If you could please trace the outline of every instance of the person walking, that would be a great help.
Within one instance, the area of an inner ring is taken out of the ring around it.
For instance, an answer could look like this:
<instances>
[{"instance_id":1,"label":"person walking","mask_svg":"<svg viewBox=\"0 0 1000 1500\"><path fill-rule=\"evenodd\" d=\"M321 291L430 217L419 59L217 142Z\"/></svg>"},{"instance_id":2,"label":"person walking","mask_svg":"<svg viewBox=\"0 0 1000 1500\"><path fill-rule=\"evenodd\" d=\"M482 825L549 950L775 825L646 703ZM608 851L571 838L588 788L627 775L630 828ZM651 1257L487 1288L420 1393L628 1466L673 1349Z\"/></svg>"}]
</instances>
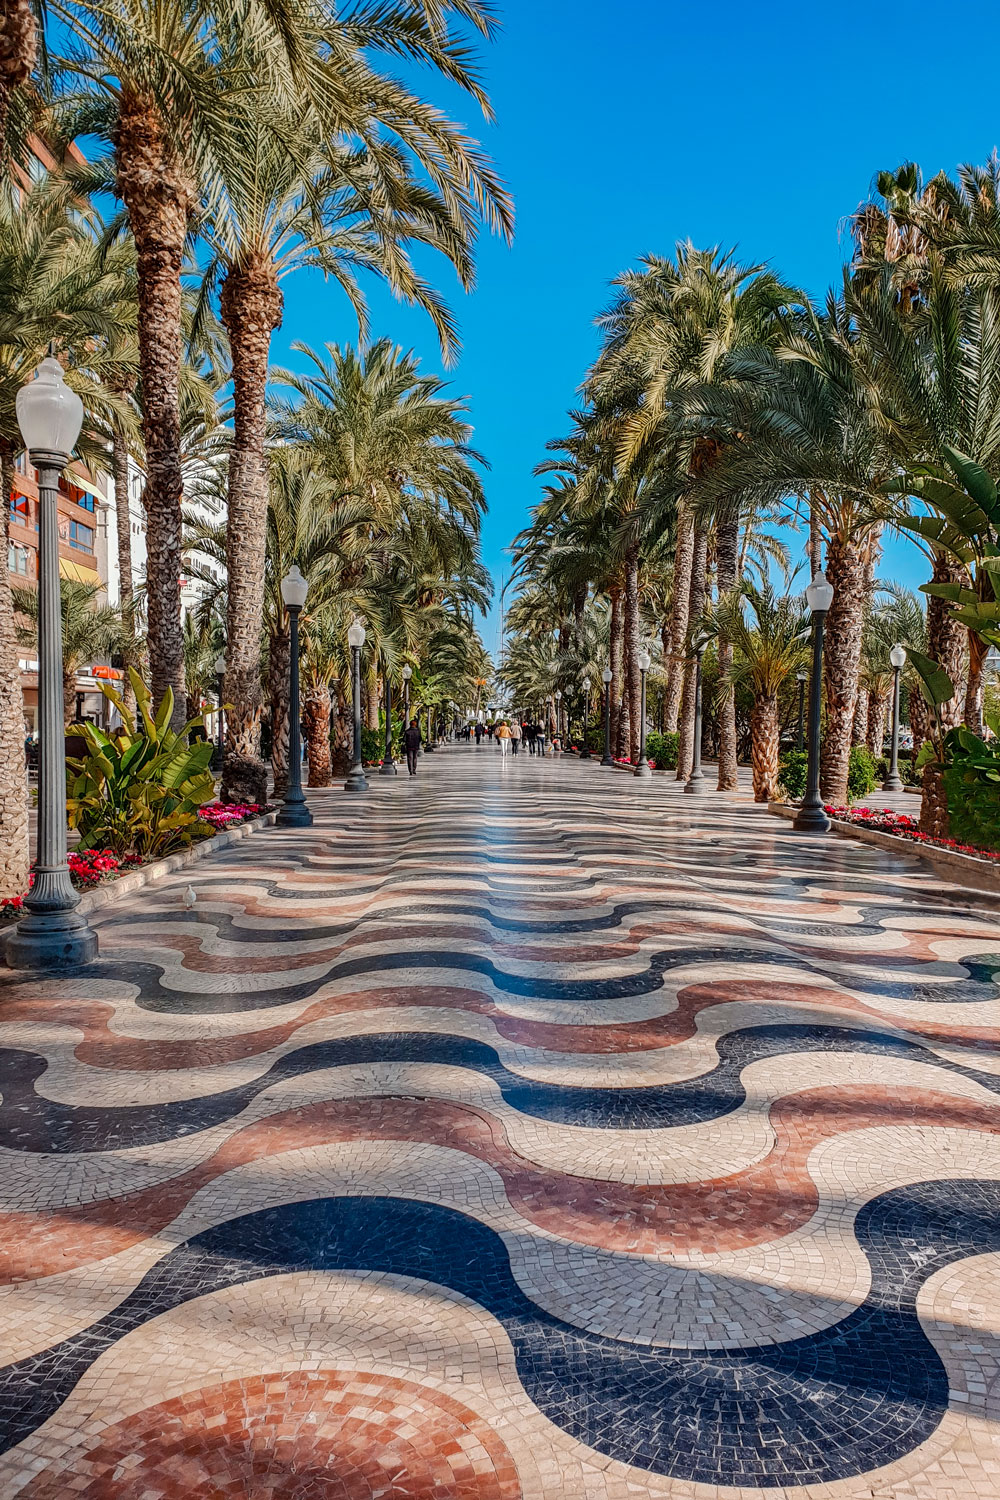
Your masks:
<instances>
[{"instance_id":1,"label":"person walking","mask_svg":"<svg viewBox=\"0 0 1000 1500\"><path fill-rule=\"evenodd\" d=\"M421 733L417 719L413 717L403 736L408 772L411 777L417 775L417 759L421 744Z\"/></svg>"},{"instance_id":2,"label":"person walking","mask_svg":"<svg viewBox=\"0 0 1000 1500\"><path fill-rule=\"evenodd\" d=\"M481 745L484 729L483 723L477 720L474 731L477 748Z\"/></svg>"},{"instance_id":3,"label":"person walking","mask_svg":"<svg viewBox=\"0 0 1000 1500\"><path fill-rule=\"evenodd\" d=\"M530 720L525 722L522 728L522 738L527 747L529 755L535 755L535 746L534 725Z\"/></svg>"},{"instance_id":4,"label":"person walking","mask_svg":"<svg viewBox=\"0 0 1000 1500\"><path fill-rule=\"evenodd\" d=\"M505 720L498 725L495 732L495 736L499 744L502 758L505 759L511 740L511 731Z\"/></svg>"},{"instance_id":5,"label":"person walking","mask_svg":"<svg viewBox=\"0 0 1000 1500\"><path fill-rule=\"evenodd\" d=\"M522 734L522 728L515 716L510 725L511 751L514 756L518 755Z\"/></svg>"}]
</instances>

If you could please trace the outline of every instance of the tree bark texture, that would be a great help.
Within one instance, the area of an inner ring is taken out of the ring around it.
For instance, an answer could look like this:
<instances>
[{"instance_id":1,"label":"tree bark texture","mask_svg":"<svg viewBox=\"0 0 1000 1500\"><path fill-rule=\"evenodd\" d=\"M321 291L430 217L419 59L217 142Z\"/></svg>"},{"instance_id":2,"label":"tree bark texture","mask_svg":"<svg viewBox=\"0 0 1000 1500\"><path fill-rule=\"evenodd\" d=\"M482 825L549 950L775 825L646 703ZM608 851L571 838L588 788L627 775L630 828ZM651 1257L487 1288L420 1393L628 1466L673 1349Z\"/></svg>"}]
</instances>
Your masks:
<instances>
[{"instance_id":1,"label":"tree bark texture","mask_svg":"<svg viewBox=\"0 0 1000 1500\"><path fill-rule=\"evenodd\" d=\"M869 713L869 693L867 689L859 686L856 697L852 729L852 746L866 744L868 737Z\"/></svg>"},{"instance_id":2,"label":"tree bark texture","mask_svg":"<svg viewBox=\"0 0 1000 1500\"><path fill-rule=\"evenodd\" d=\"M23 895L27 888L29 864L28 829L28 802L26 777L24 713L15 622L8 569L9 514L14 472L12 451L6 446L0 453L0 482L2 486L2 536L0 540L0 897L11 897Z\"/></svg>"},{"instance_id":3,"label":"tree bark texture","mask_svg":"<svg viewBox=\"0 0 1000 1500\"><path fill-rule=\"evenodd\" d=\"M843 807L847 801L847 781L855 705L858 687L865 594L865 564L862 541L834 537L828 541L826 573L834 589L833 603L827 617L824 653L824 679L826 719L821 758L821 791L825 803Z\"/></svg>"},{"instance_id":4,"label":"tree bark texture","mask_svg":"<svg viewBox=\"0 0 1000 1500\"><path fill-rule=\"evenodd\" d=\"M117 550L119 573L119 596L123 622L132 636L135 632L133 573L132 568L131 523L129 488L129 447L126 435L120 423L116 419L112 429L112 475L114 483ZM121 686L121 698L127 710L134 711L135 701L128 670L130 666L137 666L128 654L123 654L124 674Z\"/></svg>"},{"instance_id":5,"label":"tree bark texture","mask_svg":"<svg viewBox=\"0 0 1000 1500\"><path fill-rule=\"evenodd\" d=\"M377 730L379 726L379 680L374 670L369 673L366 685L366 727L371 730Z\"/></svg>"},{"instance_id":6,"label":"tree bark texture","mask_svg":"<svg viewBox=\"0 0 1000 1500\"><path fill-rule=\"evenodd\" d=\"M310 686L305 693L303 711L308 767L308 787L329 787L332 782L332 764L330 730L331 694L329 687L325 684Z\"/></svg>"},{"instance_id":7,"label":"tree bark texture","mask_svg":"<svg viewBox=\"0 0 1000 1500\"><path fill-rule=\"evenodd\" d=\"M688 506L682 502L678 511L673 573L671 609L671 651L664 705L665 730L669 733L677 731L684 682L692 565L694 553L694 520Z\"/></svg>"},{"instance_id":8,"label":"tree bark texture","mask_svg":"<svg viewBox=\"0 0 1000 1500\"><path fill-rule=\"evenodd\" d=\"M983 715L983 675L984 665L989 648L988 644L981 636L970 630L968 634L968 670L964 708L964 722L975 734L982 738L984 730Z\"/></svg>"},{"instance_id":9,"label":"tree bark texture","mask_svg":"<svg viewBox=\"0 0 1000 1500\"><path fill-rule=\"evenodd\" d=\"M880 758L883 754L889 704L889 699L875 693L869 693L868 699L866 743L873 755Z\"/></svg>"},{"instance_id":10,"label":"tree bark texture","mask_svg":"<svg viewBox=\"0 0 1000 1500\"><path fill-rule=\"evenodd\" d=\"M720 686L718 690L717 706L719 743L717 789L721 791L738 789L738 765L735 696L731 687ZM736 586L739 548L739 523L737 518L725 519L719 518L716 527L716 550L717 590L720 598ZM717 642L717 649L720 683L724 683L733 663L733 646L727 639L720 635Z\"/></svg>"},{"instance_id":11,"label":"tree bark texture","mask_svg":"<svg viewBox=\"0 0 1000 1500\"><path fill-rule=\"evenodd\" d=\"M690 774L693 758L696 676L696 664L693 655L686 661L683 684L678 746L677 780L687 780ZM705 527L697 527L695 532L691 568L688 619L689 630L705 611L708 535Z\"/></svg>"},{"instance_id":12,"label":"tree bark texture","mask_svg":"<svg viewBox=\"0 0 1000 1500\"><path fill-rule=\"evenodd\" d=\"M31 77L37 54L37 25L34 7L29 0L5 0L0 7L0 158L7 159L6 134L11 103L15 90L24 86Z\"/></svg>"},{"instance_id":13,"label":"tree bark texture","mask_svg":"<svg viewBox=\"0 0 1000 1500\"><path fill-rule=\"evenodd\" d=\"M343 683L339 678L335 686L335 694L336 714L334 720L332 734L332 771L339 775L348 773L352 762L353 748L353 734L352 703Z\"/></svg>"},{"instance_id":14,"label":"tree bark texture","mask_svg":"<svg viewBox=\"0 0 1000 1500\"><path fill-rule=\"evenodd\" d=\"M121 100L117 144L118 188L125 205L136 248L139 343L146 473L145 500L147 516L147 620L151 686L156 706L170 687L175 695L171 726L180 730L184 721L184 659L180 609L180 581L182 570L182 483L179 404L179 376L181 356L181 271L193 195L186 171L162 128L155 102L125 92Z\"/></svg>"},{"instance_id":15,"label":"tree bark texture","mask_svg":"<svg viewBox=\"0 0 1000 1500\"><path fill-rule=\"evenodd\" d=\"M622 714L622 654L624 654L624 634L625 626L622 620L622 591L617 584L609 592L610 603L612 603L612 618L610 618L609 666L612 671L612 680L609 685L612 690L612 754L618 754L619 730Z\"/></svg>"},{"instance_id":16,"label":"tree bark texture","mask_svg":"<svg viewBox=\"0 0 1000 1500\"><path fill-rule=\"evenodd\" d=\"M776 797L778 780L780 729L777 698L772 695L755 699L750 718L754 802L765 803Z\"/></svg>"},{"instance_id":17,"label":"tree bark texture","mask_svg":"<svg viewBox=\"0 0 1000 1500\"><path fill-rule=\"evenodd\" d=\"M268 482L265 447L266 427L266 398L271 334L281 323L282 298L272 265L234 267L227 272L221 288L220 310L230 343L233 379L233 442L229 458L227 540L227 668L224 691L231 707L227 717L227 758L260 759L261 655L266 557Z\"/></svg>"},{"instance_id":18,"label":"tree bark texture","mask_svg":"<svg viewBox=\"0 0 1000 1500\"><path fill-rule=\"evenodd\" d=\"M913 754L915 758L928 738L929 732L929 712L927 703L920 691L914 675L913 681L908 693L908 722L913 738Z\"/></svg>"},{"instance_id":19,"label":"tree bark texture","mask_svg":"<svg viewBox=\"0 0 1000 1500\"><path fill-rule=\"evenodd\" d=\"M956 620L948 601L930 596L927 607L927 654L947 672L956 688L955 696L933 711L942 734L961 723L965 694L961 687L964 673L967 630ZM920 830L934 837L949 837L949 820L941 770L934 764L925 767L923 774L920 819ZM932 577L934 582L967 582L965 571L960 563L942 554L935 556Z\"/></svg>"},{"instance_id":20,"label":"tree bark texture","mask_svg":"<svg viewBox=\"0 0 1000 1500\"><path fill-rule=\"evenodd\" d=\"M289 678L291 663L290 628L283 622L284 629L270 637L268 660L268 684L272 737L271 762L275 796L283 796L288 784L289 730Z\"/></svg>"},{"instance_id":21,"label":"tree bark texture","mask_svg":"<svg viewBox=\"0 0 1000 1500\"><path fill-rule=\"evenodd\" d=\"M641 685L638 661L641 631L639 611L638 565L638 546L631 543L626 554L625 567L624 674L625 697L628 707L628 738L625 754L637 764L639 753L641 694Z\"/></svg>"}]
</instances>

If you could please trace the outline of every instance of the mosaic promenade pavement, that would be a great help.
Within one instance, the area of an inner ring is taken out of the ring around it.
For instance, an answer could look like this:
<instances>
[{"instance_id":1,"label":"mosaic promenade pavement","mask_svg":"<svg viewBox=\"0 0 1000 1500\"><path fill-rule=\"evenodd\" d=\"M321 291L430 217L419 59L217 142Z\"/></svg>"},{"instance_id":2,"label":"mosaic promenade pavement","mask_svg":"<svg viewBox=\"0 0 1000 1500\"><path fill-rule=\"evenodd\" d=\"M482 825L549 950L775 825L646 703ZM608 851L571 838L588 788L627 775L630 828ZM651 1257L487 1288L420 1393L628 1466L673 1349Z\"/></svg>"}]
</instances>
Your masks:
<instances>
[{"instance_id":1,"label":"mosaic promenade pavement","mask_svg":"<svg viewBox=\"0 0 1000 1500\"><path fill-rule=\"evenodd\" d=\"M183 907L186 873L102 914L100 961L87 972L34 983L0 981L0 1500L159 1500L195 1496L290 1500L720 1500L781 1495L799 1500L998 1500L1000 1484L1000 911L870 847L800 838L761 811L588 767L521 758L505 766L488 745L425 756L417 781L374 779L368 799L318 794L315 829L256 836L196 868L196 908Z\"/></svg>"}]
</instances>

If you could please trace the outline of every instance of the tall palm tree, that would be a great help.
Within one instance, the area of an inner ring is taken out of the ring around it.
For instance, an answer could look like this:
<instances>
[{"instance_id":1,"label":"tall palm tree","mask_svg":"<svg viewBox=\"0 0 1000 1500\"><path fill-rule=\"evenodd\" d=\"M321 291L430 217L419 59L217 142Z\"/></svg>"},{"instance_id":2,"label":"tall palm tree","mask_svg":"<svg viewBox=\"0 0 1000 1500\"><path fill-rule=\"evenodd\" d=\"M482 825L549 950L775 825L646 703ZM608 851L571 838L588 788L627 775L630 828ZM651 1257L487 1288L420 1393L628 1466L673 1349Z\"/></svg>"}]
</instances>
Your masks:
<instances>
[{"instance_id":1,"label":"tall palm tree","mask_svg":"<svg viewBox=\"0 0 1000 1500\"><path fill-rule=\"evenodd\" d=\"M777 595L771 585L745 584L720 598L716 614L716 626L734 644L734 659L729 671L730 686L746 685L752 693L751 736L754 800L765 803L775 797L779 770L780 721L778 704L780 689L807 663L809 626L798 599Z\"/></svg>"},{"instance_id":2,"label":"tall palm tree","mask_svg":"<svg viewBox=\"0 0 1000 1500\"><path fill-rule=\"evenodd\" d=\"M76 680L78 672L85 663L118 652L122 639L122 618L119 609L98 602L104 588L101 582L88 583L63 577L60 581L63 663L63 692L65 721L69 723L75 718ZM17 636L20 645L37 650L37 628L39 596L37 590L15 587L12 592L15 611L26 623L18 627Z\"/></svg>"}]
</instances>

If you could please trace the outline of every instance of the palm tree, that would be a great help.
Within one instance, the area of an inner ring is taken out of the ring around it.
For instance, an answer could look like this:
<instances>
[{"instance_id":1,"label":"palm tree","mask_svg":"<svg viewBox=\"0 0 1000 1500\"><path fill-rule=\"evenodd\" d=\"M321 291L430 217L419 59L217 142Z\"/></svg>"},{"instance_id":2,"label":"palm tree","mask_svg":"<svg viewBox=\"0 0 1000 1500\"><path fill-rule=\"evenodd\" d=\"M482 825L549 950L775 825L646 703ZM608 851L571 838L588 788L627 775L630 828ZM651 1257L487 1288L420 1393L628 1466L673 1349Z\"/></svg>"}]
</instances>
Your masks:
<instances>
[{"instance_id":1,"label":"palm tree","mask_svg":"<svg viewBox=\"0 0 1000 1500\"><path fill-rule=\"evenodd\" d=\"M751 714L751 751L755 802L766 802L775 797L779 770L780 723L778 702L781 689L808 660L808 621L802 612L800 601L786 595L779 597L768 583L758 588L748 583L720 598L716 614L716 628L731 640L736 651L729 672L729 686L748 685L754 699Z\"/></svg>"},{"instance_id":2,"label":"palm tree","mask_svg":"<svg viewBox=\"0 0 1000 1500\"><path fill-rule=\"evenodd\" d=\"M136 245L145 450L150 664L156 701L170 685L175 689L175 716L181 714L183 663L178 584L182 550L179 385L183 256L192 218L198 209L214 210L246 112L264 101L279 139L279 122L315 112L323 140L354 137L379 154L407 148L454 198L468 197L480 211L508 216L506 201L472 142L399 84L372 71L371 53L404 54L435 68L487 106L454 21L490 36L495 24L477 0L448 4L359 6L343 17L325 11L321 26L312 6L278 0L254 0L236 5L212 0L54 0L70 38L63 65L92 90L80 120L114 149L114 178ZM263 504L252 545L259 557Z\"/></svg>"},{"instance_id":3,"label":"palm tree","mask_svg":"<svg viewBox=\"0 0 1000 1500\"><path fill-rule=\"evenodd\" d=\"M63 648L63 691L65 720L68 724L75 717L76 677L84 663L118 652L122 639L122 618L119 609L98 602L104 586L99 582L89 583L63 578L60 583ZM17 627L18 644L37 649L38 591L15 586L12 590L15 612L29 623Z\"/></svg>"}]
</instances>

